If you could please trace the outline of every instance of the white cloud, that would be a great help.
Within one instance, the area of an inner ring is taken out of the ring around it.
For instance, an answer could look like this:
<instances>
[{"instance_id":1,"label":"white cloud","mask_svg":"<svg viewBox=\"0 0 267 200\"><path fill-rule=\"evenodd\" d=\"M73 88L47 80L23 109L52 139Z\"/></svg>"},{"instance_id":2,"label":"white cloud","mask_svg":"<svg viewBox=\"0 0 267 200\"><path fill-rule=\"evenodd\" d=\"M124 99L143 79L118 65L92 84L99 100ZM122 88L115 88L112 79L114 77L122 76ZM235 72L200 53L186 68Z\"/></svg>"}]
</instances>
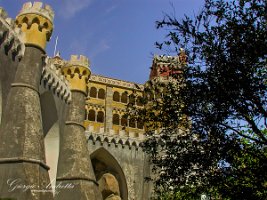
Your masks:
<instances>
[{"instance_id":1,"label":"white cloud","mask_svg":"<svg viewBox=\"0 0 267 200\"><path fill-rule=\"evenodd\" d=\"M92 58L105 51L111 48L107 41L104 39L102 39L99 44L97 44L93 51L91 53Z\"/></svg>"},{"instance_id":2,"label":"white cloud","mask_svg":"<svg viewBox=\"0 0 267 200\"><path fill-rule=\"evenodd\" d=\"M75 52L75 54L80 54L84 55L88 53L87 50L87 46L88 46L87 42L81 42L81 40L75 39L73 39L70 44L70 46L71 52Z\"/></svg>"},{"instance_id":3,"label":"white cloud","mask_svg":"<svg viewBox=\"0 0 267 200\"><path fill-rule=\"evenodd\" d=\"M110 13L111 12L117 8L117 5L113 5L111 6L106 9L106 13Z\"/></svg>"},{"instance_id":4,"label":"white cloud","mask_svg":"<svg viewBox=\"0 0 267 200\"><path fill-rule=\"evenodd\" d=\"M110 49L112 47L107 43L109 42L105 39L100 40L100 42L92 43L89 42L92 41L87 38L87 40L84 36L82 39L73 39L70 44L70 46L71 52L75 52L75 54L78 54L85 55L89 56L89 59L93 59L97 56L103 52Z\"/></svg>"},{"instance_id":5,"label":"white cloud","mask_svg":"<svg viewBox=\"0 0 267 200\"><path fill-rule=\"evenodd\" d=\"M64 18L67 19L72 17L77 13L82 10L88 7L93 1L94 0L63 0L62 3L62 5L60 7L59 15Z\"/></svg>"}]
</instances>

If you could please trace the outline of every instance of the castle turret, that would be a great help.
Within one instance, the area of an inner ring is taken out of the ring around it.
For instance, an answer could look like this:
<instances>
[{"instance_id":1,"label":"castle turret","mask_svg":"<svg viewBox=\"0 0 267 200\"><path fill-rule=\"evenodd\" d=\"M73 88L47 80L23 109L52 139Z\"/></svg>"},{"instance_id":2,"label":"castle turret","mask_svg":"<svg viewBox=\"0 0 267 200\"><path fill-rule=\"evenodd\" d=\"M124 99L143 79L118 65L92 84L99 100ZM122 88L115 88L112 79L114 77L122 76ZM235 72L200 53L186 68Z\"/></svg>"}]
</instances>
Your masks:
<instances>
[{"instance_id":1,"label":"castle turret","mask_svg":"<svg viewBox=\"0 0 267 200\"><path fill-rule=\"evenodd\" d=\"M28 2L23 5L23 7L20 12L16 18L16 24L25 34L24 43L29 44L37 46L43 49L45 49L47 41L49 41L52 34L53 28L53 23L54 13L52 9L49 5L44 5L40 2L34 2L33 4L30 2Z\"/></svg>"},{"instance_id":2,"label":"castle turret","mask_svg":"<svg viewBox=\"0 0 267 200\"><path fill-rule=\"evenodd\" d=\"M91 72L89 68L89 60L84 56L71 56L70 60L62 69L65 78L69 81L72 95L72 100L65 111L65 122L63 130L60 134L60 149L57 173L57 185L69 185L72 189L58 188L56 194L56 199L61 200L73 200L71 199L92 200L101 199L101 194L98 189L87 146L85 134L85 128L83 124L85 113L85 101L87 94L87 85Z\"/></svg>"},{"instance_id":3,"label":"castle turret","mask_svg":"<svg viewBox=\"0 0 267 200\"><path fill-rule=\"evenodd\" d=\"M0 130L0 187L0 198L5 198L35 200L46 200L53 199L52 191L46 187L50 184L48 172L49 168L46 164L44 146L44 137L42 123L39 88L40 83L46 44L50 37L53 29L53 12L50 6L44 5L39 2L33 3L26 3L23 7L16 19L16 25L24 34L25 51L24 56L18 65L13 83L7 97L7 102L4 108ZM13 187L16 185L22 187Z\"/></svg>"},{"instance_id":4,"label":"castle turret","mask_svg":"<svg viewBox=\"0 0 267 200\"><path fill-rule=\"evenodd\" d=\"M168 80L170 76L171 77L178 78L179 74L182 74L185 67L188 63L188 57L186 54L185 50L182 48L180 48L180 51L178 55L176 56L171 56L159 55L161 56L156 55L154 56L149 79L151 80L158 77L162 77L162 79Z\"/></svg>"},{"instance_id":5,"label":"castle turret","mask_svg":"<svg viewBox=\"0 0 267 200\"><path fill-rule=\"evenodd\" d=\"M188 57L184 49L180 48L180 52L177 56L155 55L152 64L150 74L149 81L146 82L144 91L148 101L145 106L146 109L154 113L155 116L161 118L162 113L158 111L158 104L163 103L163 96L170 91L170 88L176 92L178 92L185 86L184 71L188 63ZM151 131L159 132L162 127L162 121L151 120L148 118L145 123L145 129Z\"/></svg>"},{"instance_id":6,"label":"castle turret","mask_svg":"<svg viewBox=\"0 0 267 200\"><path fill-rule=\"evenodd\" d=\"M89 68L89 61L86 57L81 55L79 58L77 55L72 55L70 60L62 69L62 71L66 78L70 83L70 87L72 91L76 92L80 92L84 94L85 95L87 95L87 83L91 74L91 72Z\"/></svg>"}]
</instances>

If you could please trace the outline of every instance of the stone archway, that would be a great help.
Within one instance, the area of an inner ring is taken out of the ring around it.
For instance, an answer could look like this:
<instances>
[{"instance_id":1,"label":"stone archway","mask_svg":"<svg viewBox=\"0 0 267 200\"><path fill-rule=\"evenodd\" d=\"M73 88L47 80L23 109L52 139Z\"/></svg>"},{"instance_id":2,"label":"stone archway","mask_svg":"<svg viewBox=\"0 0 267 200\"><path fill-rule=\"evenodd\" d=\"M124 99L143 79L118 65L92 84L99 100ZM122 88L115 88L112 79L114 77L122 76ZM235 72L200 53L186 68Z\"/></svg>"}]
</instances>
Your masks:
<instances>
[{"instance_id":1,"label":"stone archway","mask_svg":"<svg viewBox=\"0 0 267 200\"><path fill-rule=\"evenodd\" d=\"M116 184L118 184L119 190L119 194L122 200L128 200L128 191L126 179L123 171L121 167L118 162L110 152L108 152L105 148L101 147L92 153L90 157L91 157L92 163L96 177L96 179L101 185L103 180L103 178L105 183L110 184L111 190L116 190ZM105 198L108 199L118 199L120 198L116 198L116 194L113 194L113 197ZM104 198L106 197L105 191L101 191ZM99 188L102 189L103 185Z\"/></svg>"},{"instance_id":2,"label":"stone archway","mask_svg":"<svg viewBox=\"0 0 267 200\"><path fill-rule=\"evenodd\" d=\"M41 108L42 116L43 128L44 136L46 136L48 132L51 128L58 120L58 114L55 100L53 95L51 91L46 91L40 95Z\"/></svg>"},{"instance_id":3,"label":"stone archway","mask_svg":"<svg viewBox=\"0 0 267 200\"><path fill-rule=\"evenodd\" d=\"M54 187L56 183L56 178L58 161L59 151L59 125L57 121L51 128L46 135L45 140L44 138L45 150L46 160L46 164L50 167L49 174L50 179L52 188L54 188Z\"/></svg>"},{"instance_id":4,"label":"stone archway","mask_svg":"<svg viewBox=\"0 0 267 200\"><path fill-rule=\"evenodd\" d=\"M50 179L52 188L54 188L54 187L56 183L56 177L58 161L59 151L59 132L60 132L58 116L58 108L57 104L60 102L56 102L57 100L53 95L51 91L44 91L40 96L40 97L42 116L43 127L44 137L45 154L46 158L46 164L50 167L49 174Z\"/></svg>"}]
</instances>

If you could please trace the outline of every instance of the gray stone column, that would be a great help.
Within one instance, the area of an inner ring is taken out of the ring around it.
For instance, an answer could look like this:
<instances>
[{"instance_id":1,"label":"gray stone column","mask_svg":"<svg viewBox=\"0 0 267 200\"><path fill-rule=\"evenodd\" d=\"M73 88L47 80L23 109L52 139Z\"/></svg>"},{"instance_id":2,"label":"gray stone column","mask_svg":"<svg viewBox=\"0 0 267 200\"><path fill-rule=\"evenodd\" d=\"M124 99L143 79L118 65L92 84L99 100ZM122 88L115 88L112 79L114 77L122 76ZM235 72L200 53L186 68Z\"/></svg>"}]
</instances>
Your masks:
<instances>
[{"instance_id":1,"label":"gray stone column","mask_svg":"<svg viewBox=\"0 0 267 200\"><path fill-rule=\"evenodd\" d=\"M14 82L12 83L10 91L7 98L7 102L3 111L2 120L0 131L0 197L5 198L9 197L29 200L33 199L37 200L42 199L52 199L52 192L46 191L42 192L37 190L47 190L46 186L50 183L48 172L49 168L45 163L44 138L42 124L40 101L39 94L39 86L42 69L42 57L44 53L41 49L33 46L27 46L26 48L24 57L20 63L17 70Z\"/></svg>"},{"instance_id":2,"label":"gray stone column","mask_svg":"<svg viewBox=\"0 0 267 200\"><path fill-rule=\"evenodd\" d=\"M63 68L63 72L67 80L69 80L72 93L72 100L65 112L65 124L63 129L60 133L60 144L59 159L57 173L56 194L55 198L58 200L72 200L76 199L83 200L98 200L102 199L101 194L98 189L98 185L96 181L87 146L87 140L85 136L84 118L85 114L85 100L87 92L87 88L86 84L90 75L90 71L88 67L88 59L82 56L79 58L73 55L68 65Z\"/></svg>"},{"instance_id":3,"label":"gray stone column","mask_svg":"<svg viewBox=\"0 0 267 200\"><path fill-rule=\"evenodd\" d=\"M113 126L112 122L113 116L112 110L113 110L112 104L113 100L113 92L112 87L108 86L107 87L106 97L105 110L105 132L107 132L112 129L112 124Z\"/></svg>"}]
</instances>

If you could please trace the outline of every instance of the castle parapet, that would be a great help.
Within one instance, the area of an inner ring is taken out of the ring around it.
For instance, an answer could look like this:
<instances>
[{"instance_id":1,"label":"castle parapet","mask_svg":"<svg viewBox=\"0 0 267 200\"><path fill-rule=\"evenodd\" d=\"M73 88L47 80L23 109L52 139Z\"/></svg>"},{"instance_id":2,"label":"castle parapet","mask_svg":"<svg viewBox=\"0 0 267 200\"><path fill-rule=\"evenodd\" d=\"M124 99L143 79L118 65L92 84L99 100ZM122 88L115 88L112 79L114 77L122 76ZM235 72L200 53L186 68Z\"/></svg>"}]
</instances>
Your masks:
<instances>
[{"instance_id":1,"label":"castle parapet","mask_svg":"<svg viewBox=\"0 0 267 200\"><path fill-rule=\"evenodd\" d=\"M86 56L80 55L81 56L75 55L71 55L70 62L69 60L69 65L75 66L79 66L87 68L89 68L89 60Z\"/></svg>"},{"instance_id":2,"label":"castle parapet","mask_svg":"<svg viewBox=\"0 0 267 200\"><path fill-rule=\"evenodd\" d=\"M54 12L50 5L45 4L45 5L41 2L33 2L35 3L30 2L26 2L23 6L18 16L22 15L33 14L39 15L42 16L47 19L52 23L54 18Z\"/></svg>"},{"instance_id":3,"label":"castle parapet","mask_svg":"<svg viewBox=\"0 0 267 200\"><path fill-rule=\"evenodd\" d=\"M135 147L136 149L141 148L142 148L143 141L145 140L145 135L144 137L143 133L141 137L130 138L132 137L121 137L118 135L107 134L99 133L93 133L87 130L88 131L85 131L86 138L90 141L94 142L92 143L100 142L101 145L108 145L113 144L117 147L118 145L122 145L123 147L127 146L130 148Z\"/></svg>"},{"instance_id":4,"label":"castle parapet","mask_svg":"<svg viewBox=\"0 0 267 200\"><path fill-rule=\"evenodd\" d=\"M66 103L70 103L71 99L71 92L69 88L69 83L61 73L61 70L56 67L53 58L46 57L44 64L45 65L43 68L41 80L41 83L44 88L50 90L57 96L64 100Z\"/></svg>"},{"instance_id":5,"label":"castle parapet","mask_svg":"<svg viewBox=\"0 0 267 200\"><path fill-rule=\"evenodd\" d=\"M89 66L89 61L87 57L83 56L72 55L70 60L68 61L64 67L62 67L62 72L67 80L69 81L71 90L74 91L78 91L84 93L86 96L88 91L87 85L91 72Z\"/></svg>"},{"instance_id":6,"label":"castle parapet","mask_svg":"<svg viewBox=\"0 0 267 200\"><path fill-rule=\"evenodd\" d=\"M23 6L16 18L16 23L17 27L21 29L25 34L25 41L23 41L27 44L35 45L43 49L44 50L46 46L46 42L49 41L52 34L53 29L53 25L54 13L52 9L49 5L43 5L43 3L39 2L34 2L33 4L30 2L26 2Z\"/></svg>"},{"instance_id":7,"label":"castle parapet","mask_svg":"<svg viewBox=\"0 0 267 200\"><path fill-rule=\"evenodd\" d=\"M183 73L184 66L187 65L187 60L188 56L186 54L185 50L181 48L179 54L176 56L156 55L154 56L150 74L150 80L156 77L163 77L166 79L168 79L170 77L178 77L176 76Z\"/></svg>"},{"instance_id":8,"label":"castle parapet","mask_svg":"<svg viewBox=\"0 0 267 200\"><path fill-rule=\"evenodd\" d=\"M23 57L25 49L25 47L23 43L24 37L24 35L21 30L15 27L15 23L13 19L9 18L6 12L3 8L0 7L0 41L2 41L0 44L0 48L4 50L5 51L4 53L9 56L14 60L16 59L19 60Z\"/></svg>"},{"instance_id":9,"label":"castle parapet","mask_svg":"<svg viewBox=\"0 0 267 200\"><path fill-rule=\"evenodd\" d=\"M142 132L137 133L133 131L126 132L125 130L120 130L119 133L117 133L112 129L106 131L105 132L103 127L99 129L99 128L94 127L93 125L89 125L86 130L85 133L87 138L91 137L95 138L92 140L95 141L98 139L101 143L106 140L107 142L108 140L110 144L113 141L114 144L122 143L124 145L128 145L126 144L132 145L133 143L137 144L137 146L141 145L141 144L146 138L145 134L146 133Z\"/></svg>"}]
</instances>

